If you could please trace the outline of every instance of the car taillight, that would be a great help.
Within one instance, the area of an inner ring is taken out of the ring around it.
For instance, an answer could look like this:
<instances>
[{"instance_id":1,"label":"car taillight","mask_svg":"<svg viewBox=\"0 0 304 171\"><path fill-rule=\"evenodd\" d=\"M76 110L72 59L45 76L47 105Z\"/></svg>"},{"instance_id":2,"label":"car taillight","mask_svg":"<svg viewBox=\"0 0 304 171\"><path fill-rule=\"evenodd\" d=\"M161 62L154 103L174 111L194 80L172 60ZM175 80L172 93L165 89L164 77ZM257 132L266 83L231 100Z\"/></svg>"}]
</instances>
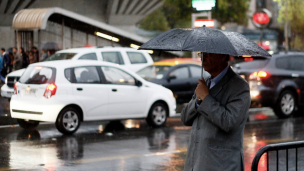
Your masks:
<instances>
[{"instance_id":1,"label":"car taillight","mask_svg":"<svg viewBox=\"0 0 304 171\"><path fill-rule=\"evenodd\" d=\"M17 94L17 82L15 82L14 87L14 94Z\"/></svg>"},{"instance_id":2,"label":"car taillight","mask_svg":"<svg viewBox=\"0 0 304 171\"><path fill-rule=\"evenodd\" d=\"M249 75L249 79L253 80L252 79L264 78L268 78L270 75L270 73L263 71L258 71L260 72L255 72Z\"/></svg>"},{"instance_id":3,"label":"car taillight","mask_svg":"<svg viewBox=\"0 0 304 171\"><path fill-rule=\"evenodd\" d=\"M49 84L46 88L46 89L44 93L44 97L48 99L52 96L55 95L57 88L58 87L54 84Z\"/></svg>"}]
</instances>

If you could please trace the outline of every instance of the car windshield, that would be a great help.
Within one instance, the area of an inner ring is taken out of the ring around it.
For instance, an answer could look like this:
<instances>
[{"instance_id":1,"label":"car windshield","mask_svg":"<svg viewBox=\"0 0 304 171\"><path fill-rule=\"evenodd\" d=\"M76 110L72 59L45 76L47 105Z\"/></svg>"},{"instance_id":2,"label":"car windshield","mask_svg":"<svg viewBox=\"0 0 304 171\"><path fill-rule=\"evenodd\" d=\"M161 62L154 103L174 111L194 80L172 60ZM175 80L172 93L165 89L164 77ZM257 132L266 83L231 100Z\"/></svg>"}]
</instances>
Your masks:
<instances>
[{"instance_id":1,"label":"car windshield","mask_svg":"<svg viewBox=\"0 0 304 171\"><path fill-rule=\"evenodd\" d=\"M238 69L258 69L262 68L268 63L269 59L265 59L263 60L257 60L242 62L238 63L233 65L232 67Z\"/></svg>"},{"instance_id":2,"label":"car windshield","mask_svg":"<svg viewBox=\"0 0 304 171\"><path fill-rule=\"evenodd\" d=\"M50 82L51 78L54 77L55 69L53 68L37 66L32 66L34 67L28 67L25 71L24 73L19 80L20 83L29 84L44 84Z\"/></svg>"},{"instance_id":3,"label":"car windshield","mask_svg":"<svg viewBox=\"0 0 304 171\"><path fill-rule=\"evenodd\" d=\"M137 74L139 75L146 80L158 79L162 79L164 75L164 73L172 66L164 66L154 65L150 65L152 66L148 66L138 71Z\"/></svg>"},{"instance_id":4,"label":"car windshield","mask_svg":"<svg viewBox=\"0 0 304 171\"><path fill-rule=\"evenodd\" d=\"M44 60L44 61L48 61L61 60L68 60L74 57L77 53L57 53L55 54L54 54Z\"/></svg>"}]
</instances>

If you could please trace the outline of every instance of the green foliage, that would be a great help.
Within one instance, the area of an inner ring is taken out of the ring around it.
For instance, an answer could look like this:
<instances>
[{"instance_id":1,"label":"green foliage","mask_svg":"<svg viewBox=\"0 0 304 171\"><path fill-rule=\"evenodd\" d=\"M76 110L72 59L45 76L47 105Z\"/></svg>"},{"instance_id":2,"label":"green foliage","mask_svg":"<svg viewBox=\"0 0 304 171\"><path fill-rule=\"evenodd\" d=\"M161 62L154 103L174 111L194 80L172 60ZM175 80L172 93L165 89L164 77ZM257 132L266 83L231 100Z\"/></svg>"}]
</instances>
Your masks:
<instances>
[{"instance_id":1,"label":"green foliage","mask_svg":"<svg viewBox=\"0 0 304 171\"><path fill-rule=\"evenodd\" d=\"M156 12L154 12L149 15L140 23L140 27L147 30L166 30L168 25L169 29L176 28L187 28L191 27L191 23L192 5L192 0L163 0L164 5ZM218 0L218 10L212 9L212 18L216 19L222 25L229 22L233 22L238 24L245 25L247 24L248 18L247 14L249 6L249 0Z\"/></svg>"},{"instance_id":2,"label":"green foliage","mask_svg":"<svg viewBox=\"0 0 304 171\"><path fill-rule=\"evenodd\" d=\"M304 26L304 10L303 12L304 6L304 1L302 0L275 0L278 4L280 8L279 12L278 21L278 22L282 24L289 23L292 35L290 45L292 49L304 50L304 34L303 30Z\"/></svg>"},{"instance_id":3,"label":"green foliage","mask_svg":"<svg viewBox=\"0 0 304 171\"><path fill-rule=\"evenodd\" d=\"M161 31L165 31L169 29L170 29L167 21L161 9L159 9L155 11L142 20L141 25L140 23L140 28L145 29L143 30L148 30L152 31L154 30Z\"/></svg>"},{"instance_id":4,"label":"green foliage","mask_svg":"<svg viewBox=\"0 0 304 171\"><path fill-rule=\"evenodd\" d=\"M247 25L248 19L247 13L249 8L249 4L250 0L218 0L218 8L216 12L215 7L212 11L212 18L216 19L221 25L223 25L230 22L235 23L242 25Z\"/></svg>"}]
</instances>

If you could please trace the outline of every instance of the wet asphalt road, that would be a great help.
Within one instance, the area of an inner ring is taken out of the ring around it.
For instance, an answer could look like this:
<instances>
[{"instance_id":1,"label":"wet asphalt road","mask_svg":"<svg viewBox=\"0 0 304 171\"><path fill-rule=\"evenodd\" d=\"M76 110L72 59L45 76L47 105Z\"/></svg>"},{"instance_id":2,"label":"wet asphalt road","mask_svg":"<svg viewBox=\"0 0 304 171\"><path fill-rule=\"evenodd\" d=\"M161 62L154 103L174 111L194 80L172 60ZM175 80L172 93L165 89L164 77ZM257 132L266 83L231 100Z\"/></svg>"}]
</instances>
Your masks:
<instances>
[{"instance_id":1,"label":"wet asphalt road","mask_svg":"<svg viewBox=\"0 0 304 171\"><path fill-rule=\"evenodd\" d=\"M128 120L120 122L109 122L105 121L95 122L86 122L82 124L77 132L71 136L65 136L58 132L53 124L47 123L43 123L38 126L36 130L28 131L21 128L16 124L15 120L4 116L5 112L8 112L8 104L5 100L0 98L0 118L1 122L0 131L0 170L81 170L124 171L179 171L183 170L190 130L190 127L183 126L179 118L169 118L166 127L155 129L148 127L144 120ZM286 142L300 140L304 140L304 117L298 116L287 119L277 119L270 108L262 108L258 109L250 109L250 116L245 128L244 137L245 171L250 171L252 160L256 152L262 147L268 144L280 142ZM304 160L304 149L299 149L299 159ZM261 170L265 170L265 158L262 158L260 164ZM285 170L284 161L280 159L279 170ZM271 170L275 168L276 164L272 159L270 165ZM294 161L293 150L289 154L290 160ZM301 160L298 165L304 170L304 164ZM280 157L286 155L284 151L279 153ZM270 157L277 154L270 153ZM290 166L295 165L290 162Z\"/></svg>"}]
</instances>

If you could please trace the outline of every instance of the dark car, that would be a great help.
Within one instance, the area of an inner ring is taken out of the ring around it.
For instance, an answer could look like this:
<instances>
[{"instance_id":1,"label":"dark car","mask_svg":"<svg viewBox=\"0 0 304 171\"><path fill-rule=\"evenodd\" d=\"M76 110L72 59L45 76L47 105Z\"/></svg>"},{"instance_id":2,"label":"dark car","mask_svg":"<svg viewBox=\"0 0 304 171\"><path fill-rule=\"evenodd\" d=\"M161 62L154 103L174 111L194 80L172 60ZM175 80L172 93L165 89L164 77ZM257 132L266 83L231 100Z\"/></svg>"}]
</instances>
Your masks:
<instances>
[{"instance_id":1,"label":"dark car","mask_svg":"<svg viewBox=\"0 0 304 171\"><path fill-rule=\"evenodd\" d=\"M136 73L148 81L161 85L171 90L175 97L178 104L184 103L188 103L193 95L198 83L198 79L201 79L201 63L200 59L184 58L176 58L172 59L168 59L155 62L153 65L143 68Z\"/></svg>"},{"instance_id":2,"label":"dark car","mask_svg":"<svg viewBox=\"0 0 304 171\"><path fill-rule=\"evenodd\" d=\"M286 118L292 115L299 108L304 105L304 53L300 52L289 52L287 53L281 53L275 54L270 58L256 60L238 63L233 65L233 69L248 82L250 86L250 90L252 105L252 107L271 107L279 118Z\"/></svg>"}]
</instances>

